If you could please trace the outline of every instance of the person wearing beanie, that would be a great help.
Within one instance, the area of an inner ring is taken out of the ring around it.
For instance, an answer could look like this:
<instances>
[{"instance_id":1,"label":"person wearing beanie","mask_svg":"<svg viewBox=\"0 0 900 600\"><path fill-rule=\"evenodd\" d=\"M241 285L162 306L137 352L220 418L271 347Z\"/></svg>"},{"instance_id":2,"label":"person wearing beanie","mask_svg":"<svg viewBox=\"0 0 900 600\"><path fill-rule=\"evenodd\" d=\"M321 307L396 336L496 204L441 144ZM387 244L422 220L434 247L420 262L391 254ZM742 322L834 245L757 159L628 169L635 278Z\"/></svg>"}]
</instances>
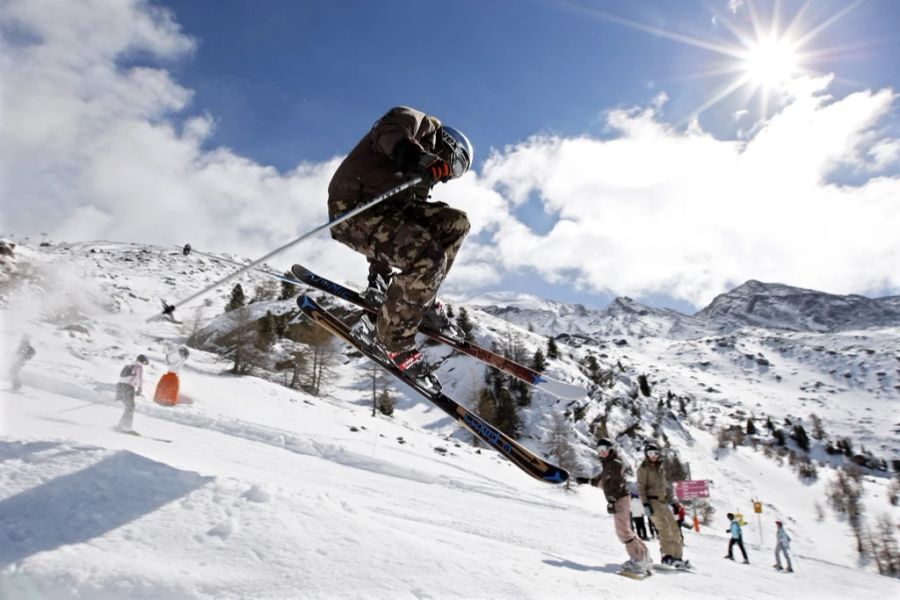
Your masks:
<instances>
[{"instance_id":1,"label":"person wearing beanie","mask_svg":"<svg viewBox=\"0 0 900 600\"><path fill-rule=\"evenodd\" d=\"M786 572L793 572L792 564L789 552L791 539L783 525L782 521L776 521L776 542L777 540L775 552L776 564L773 566L778 570L783 570L780 558L780 554L783 553L787 564Z\"/></svg>"},{"instance_id":2,"label":"person wearing beanie","mask_svg":"<svg viewBox=\"0 0 900 600\"><path fill-rule=\"evenodd\" d=\"M662 564L684 569L690 567L689 562L683 559L683 544L680 529L669 506L673 500L672 489L664 468L660 449L656 444L650 443L644 447L645 459L637 470L638 492L646 514L658 531Z\"/></svg>"}]
</instances>

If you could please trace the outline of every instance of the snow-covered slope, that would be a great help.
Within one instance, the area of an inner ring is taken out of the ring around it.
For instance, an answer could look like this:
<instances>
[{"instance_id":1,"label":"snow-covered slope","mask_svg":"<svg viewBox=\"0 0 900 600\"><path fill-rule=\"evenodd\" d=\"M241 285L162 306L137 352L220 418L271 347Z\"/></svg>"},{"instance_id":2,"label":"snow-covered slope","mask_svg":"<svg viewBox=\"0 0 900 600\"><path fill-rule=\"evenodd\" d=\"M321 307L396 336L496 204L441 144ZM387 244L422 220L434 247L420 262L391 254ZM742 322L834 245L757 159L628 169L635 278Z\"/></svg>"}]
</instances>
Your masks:
<instances>
[{"instance_id":1,"label":"snow-covered slope","mask_svg":"<svg viewBox=\"0 0 900 600\"><path fill-rule=\"evenodd\" d=\"M634 425L647 436L663 434L697 478L711 481L714 520L699 533L686 531L686 555L697 567L696 574L661 573L641 583L612 575L625 556L599 490L582 487L568 490L535 482L489 450L477 449L442 412L405 393L393 417L371 416L371 394L365 360L346 352L341 355L337 381L320 397L285 387L282 380L230 375L228 359L195 348L182 375L182 394L191 402L167 409L139 397L135 427L148 437L135 438L110 431L122 410L113 399L113 386L122 363L141 351L150 357L145 397L163 372L162 344L178 342L223 311L232 283L182 311L183 326L145 319L159 311L158 298L181 299L228 271L204 257L182 257L179 250L111 243L89 243L18 249L17 259L2 268L0 346L8 351L28 331L38 354L24 369L22 393L0 392L0 598L536 598L637 597L720 598L845 598L864 590L867 598L897 598L900 585L858 560L849 528L828 509L820 521L815 509L833 472L822 466L817 482L800 482L789 467L748 446L718 450L716 436L701 425L713 417L723 423L739 410L805 416L814 405L831 430L852 432L885 455L896 455L896 433L889 431L897 408L897 329L829 334L752 329L689 340L664 337L664 327L619 330L620 345L594 333L604 328L602 317L560 347L561 357L548 365L555 377L585 382L584 361L590 353L616 375L582 401L567 403L539 395L523 411L523 442L539 451L554 413L584 409L575 427L584 440L591 434L588 424L602 414L615 435ZM438 347L429 349L450 395L468 404L485 377L481 364ZM485 344L514 334L529 354L546 345L546 334L535 326L535 334L469 304L476 334ZM723 562L727 511L744 512L751 566ZM788 575L771 570L774 518L784 519L794 539L796 574ZM887 501L889 478L873 470L864 477L866 514L900 516ZM669 417L665 390L691 397L687 419ZM653 395L626 402L638 374L647 374ZM597 471L587 445L582 445L577 470L586 475ZM750 498L763 500L762 531L751 516ZM248 291L266 280L261 274L238 279ZM624 306L621 319L653 316ZM621 437L624 453L634 457L632 438Z\"/></svg>"}]
</instances>

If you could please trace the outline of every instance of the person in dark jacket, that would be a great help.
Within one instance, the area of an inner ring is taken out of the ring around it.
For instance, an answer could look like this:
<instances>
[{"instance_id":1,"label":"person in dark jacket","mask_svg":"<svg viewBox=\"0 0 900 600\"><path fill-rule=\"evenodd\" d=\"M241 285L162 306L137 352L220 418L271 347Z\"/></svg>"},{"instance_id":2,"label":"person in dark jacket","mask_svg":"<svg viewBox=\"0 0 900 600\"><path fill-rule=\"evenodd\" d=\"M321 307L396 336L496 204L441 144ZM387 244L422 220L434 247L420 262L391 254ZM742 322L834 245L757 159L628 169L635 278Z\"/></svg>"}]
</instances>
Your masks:
<instances>
[{"instance_id":1,"label":"person in dark jacket","mask_svg":"<svg viewBox=\"0 0 900 600\"><path fill-rule=\"evenodd\" d=\"M744 564L749 564L748 556L744 547L742 537L742 530L739 522L731 512L726 515L731 522L729 527L726 531L731 534L728 547L728 552L725 558L732 560L734 560L733 553L733 546L736 544L742 552Z\"/></svg>"},{"instance_id":2,"label":"person in dark jacket","mask_svg":"<svg viewBox=\"0 0 900 600\"><path fill-rule=\"evenodd\" d=\"M12 391L18 391L21 387L21 371L25 364L34 357L36 352L30 342L30 338L26 333L22 338L13 358L13 360L10 366L9 375Z\"/></svg>"},{"instance_id":3,"label":"person in dark jacket","mask_svg":"<svg viewBox=\"0 0 900 600\"><path fill-rule=\"evenodd\" d=\"M631 528L631 497L625 477L625 464L614 448L613 442L606 438L600 438L597 443L598 454L602 465L602 472L590 482L602 488L607 502L607 513L614 515L615 531L618 538L624 545L629 558L622 566L623 570L630 573L644 574L649 572L650 560L647 548Z\"/></svg>"},{"instance_id":4,"label":"person in dark jacket","mask_svg":"<svg viewBox=\"0 0 900 600\"><path fill-rule=\"evenodd\" d=\"M463 176L472 166L474 150L467 137L459 131L416 109L401 106L393 108L377 121L339 166L329 185L328 210L332 220L415 177L422 177L422 182L331 228L332 237L366 256L369 263L369 285L365 296L381 305L374 327L374 340L387 357L401 369L416 377L427 375L430 369L414 342L416 332L420 324L439 331L448 329L458 335L436 297L438 289L449 271L470 227L466 214L443 203L427 201L433 185Z\"/></svg>"}]
</instances>

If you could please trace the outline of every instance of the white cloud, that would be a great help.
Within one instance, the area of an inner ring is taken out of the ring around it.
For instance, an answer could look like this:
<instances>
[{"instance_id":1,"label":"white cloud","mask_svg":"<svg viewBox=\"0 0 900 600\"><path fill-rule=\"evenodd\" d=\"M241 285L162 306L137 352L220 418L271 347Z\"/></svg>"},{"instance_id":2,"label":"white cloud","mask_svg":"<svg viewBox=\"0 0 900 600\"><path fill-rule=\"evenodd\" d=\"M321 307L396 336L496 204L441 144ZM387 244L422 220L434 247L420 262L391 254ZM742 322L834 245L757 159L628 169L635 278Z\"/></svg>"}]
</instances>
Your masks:
<instances>
[{"instance_id":1,"label":"white cloud","mask_svg":"<svg viewBox=\"0 0 900 600\"><path fill-rule=\"evenodd\" d=\"M883 177L855 187L827 182L837 167L859 165L868 156L894 157L893 139L872 145L873 127L891 111L894 94L889 90L856 92L836 101L825 94L829 79L799 81L789 102L746 142L722 141L694 127L678 132L660 121L656 108L610 111L607 124L619 135L612 139L536 137L491 158L485 166L483 181L499 190L507 189L511 205L534 193L563 219L546 235L537 235L521 223L509 222L494 235L503 265L513 269L532 266L552 281L562 272L573 273L585 288L637 296L662 293L701 305L728 286L752 278L847 293L900 286L900 242L895 232L900 230L900 178Z\"/></svg>"}]
</instances>

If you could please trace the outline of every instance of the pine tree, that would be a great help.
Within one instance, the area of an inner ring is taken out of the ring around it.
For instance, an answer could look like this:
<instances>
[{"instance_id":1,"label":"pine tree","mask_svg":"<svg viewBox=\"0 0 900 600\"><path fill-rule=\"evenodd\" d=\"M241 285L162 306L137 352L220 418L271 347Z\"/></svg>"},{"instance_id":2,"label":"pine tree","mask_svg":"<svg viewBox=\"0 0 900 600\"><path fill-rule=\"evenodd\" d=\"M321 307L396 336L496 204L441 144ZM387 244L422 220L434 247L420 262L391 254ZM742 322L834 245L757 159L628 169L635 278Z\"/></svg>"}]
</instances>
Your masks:
<instances>
[{"instance_id":1,"label":"pine tree","mask_svg":"<svg viewBox=\"0 0 900 600\"><path fill-rule=\"evenodd\" d=\"M572 428L561 413L557 412L553 414L553 425L544 444L545 451L548 457L554 458L560 467L569 471L575 470L578 466L578 461L573 438Z\"/></svg>"},{"instance_id":2,"label":"pine tree","mask_svg":"<svg viewBox=\"0 0 900 600\"><path fill-rule=\"evenodd\" d=\"M546 362L542 351L539 347L535 352L530 367L538 373L542 373L546 367Z\"/></svg>"},{"instance_id":3,"label":"pine tree","mask_svg":"<svg viewBox=\"0 0 900 600\"><path fill-rule=\"evenodd\" d=\"M278 299L281 300L288 300L299 294L299 287L282 280L281 283L281 292ZM296 279L291 271L287 271L282 275L286 278L296 281Z\"/></svg>"},{"instance_id":4,"label":"pine tree","mask_svg":"<svg viewBox=\"0 0 900 600\"><path fill-rule=\"evenodd\" d=\"M471 333L474 326L470 319L468 312L465 307L461 307L456 320L457 324L464 333L466 341L474 339Z\"/></svg>"},{"instance_id":5,"label":"pine tree","mask_svg":"<svg viewBox=\"0 0 900 600\"><path fill-rule=\"evenodd\" d=\"M749 418L747 423L746 430L747 435L755 435L758 433L753 417Z\"/></svg>"},{"instance_id":6,"label":"pine tree","mask_svg":"<svg viewBox=\"0 0 900 600\"><path fill-rule=\"evenodd\" d=\"M240 282L233 287L230 300L226 306L225 311L228 312L241 308L246 305L246 298Z\"/></svg>"},{"instance_id":7,"label":"pine tree","mask_svg":"<svg viewBox=\"0 0 900 600\"><path fill-rule=\"evenodd\" d=\"M259 350L264 352L268 350L276 340L276 325L275 318L271 311L267 311L265 316L257 322L257 333L256 346Z\"/></svg>"},{"instance_id":8,"label":"pine tree","mask_svg":"<svg viewBox=\"0 0 900 600\"><path fill-rule=\"evenodd\" d=\"M548 336L547 341L547 357L551 359L559 359L559 354L558 348L554 338Z\"/></svg>"},{"instance_id":9,"label":"pine tree","mask_svg":"<svg viewBox=\"0 0 900 600\"><path fill-rule=\"evenodd\" d=\"M792 437L801 449L807 452L810 450L810 441L808 436L805 430L802 425L799 424L794 426L791 438Z\"/></svg>"}]
</instances>

